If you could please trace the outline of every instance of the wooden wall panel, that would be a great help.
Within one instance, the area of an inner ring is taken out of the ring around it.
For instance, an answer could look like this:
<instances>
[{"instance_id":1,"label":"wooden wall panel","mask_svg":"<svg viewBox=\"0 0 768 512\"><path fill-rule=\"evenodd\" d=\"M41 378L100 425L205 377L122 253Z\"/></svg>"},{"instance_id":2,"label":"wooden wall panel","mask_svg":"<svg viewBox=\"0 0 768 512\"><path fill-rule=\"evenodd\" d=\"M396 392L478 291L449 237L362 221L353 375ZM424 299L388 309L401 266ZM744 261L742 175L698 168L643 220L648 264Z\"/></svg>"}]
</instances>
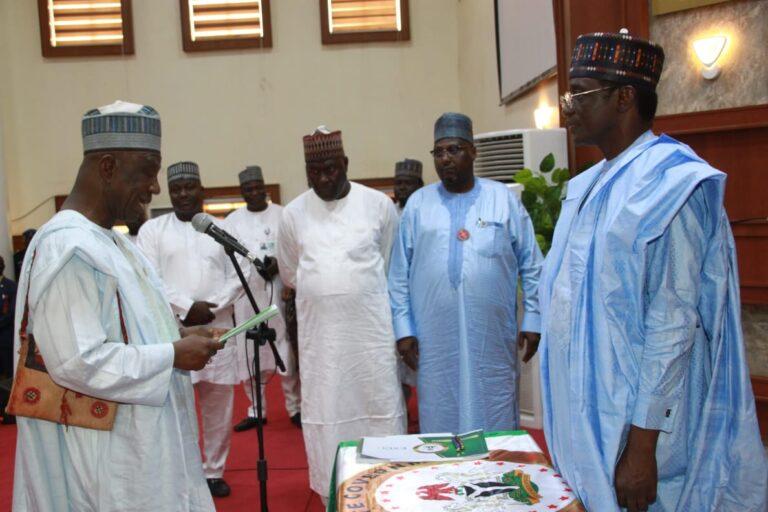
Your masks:
<instances>
[{"instance_id":1,"label":"wooden wall panel","mask_svg":"<svg viewBox=\"0 0 768 512\"><path fill-rule=\"evenodd\" d=\"M739 269L739 275L742 304L768 304L768 263L766 259L768 255L768 221L752 222L732 225L737 253Z\"/></svg>"},{"instance_id":2,"label":"wooden wall panel","mask_svg":"<svg viewBox=\"0 0 768 512\"><path fill-rule=\"evenodd\" d=\"M768 377L753 376L751 380L756 401L756 407L761 436L765 440L768 436Z\"/></svg>"}]
</instances>

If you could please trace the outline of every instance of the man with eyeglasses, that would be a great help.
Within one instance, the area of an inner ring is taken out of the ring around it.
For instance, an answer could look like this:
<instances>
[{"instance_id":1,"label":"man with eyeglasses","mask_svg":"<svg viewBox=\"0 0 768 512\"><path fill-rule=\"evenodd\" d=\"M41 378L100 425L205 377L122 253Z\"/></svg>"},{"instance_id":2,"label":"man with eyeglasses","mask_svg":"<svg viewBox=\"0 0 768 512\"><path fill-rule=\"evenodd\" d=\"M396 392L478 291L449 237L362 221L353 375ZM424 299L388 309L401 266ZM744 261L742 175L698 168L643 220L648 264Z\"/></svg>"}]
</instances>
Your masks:
<instances>
[{"instance_id":1,"label":"man with eyeglasses","mask_svg":"<svg viewBox=\"0 0 768 512\"><path fill-rule=\"evenodd\" d=\"M278 232L277 256L280 275L285 285L296 290L296 304L302 400L302 423L309 468L310 487L327 502L336 451L340 442L364 437L402 434L405 430L405 410L397 373L397 358L392 342L394 336L388 302L386 272L398 218L393 202L383 193L349 181L347 177L348 159L345 155L340 131L329 131L323 126L303 138L307 176L311 189L300 195L284 208Z\"/></svg>"},{"instance_id":2,"label":"man with eyeglasses","mask_svg":"<svg viewBox=\"0 0 768 512\"><path fill-rule=\"evenodd\" d=\"M651 131L657 101L655 90L665 57L661 47L623 32L582 35L576 40L570 70L571 91L562 98L563 115L576 145L598 145L605 159L571 180L541 279L542 340L541 359L545 433L554 464L590 511L765 511L768 474L755 414L755 404L745 360L739 313L739 287L733 241L723 202L725 175L709 166L687 146Z\"/></svg>"},{"instance_id":3,"label":"man with eyeglasses","mask_svg":"<svg viewBox=\"0 0 768 512\"><path fill-rule=\"evenodd\" d=\"M518 428L519 416L517 393L518 371L516 343L518 278L522 279L524 313L519 338L520 346L527 345L523 360L527 362L535 354L539 339L538 282L542 259L530 218L518 198L502 183L475 177L472 170L475 157L471 120L463 114L446 113L437 120L434 131L434 162L440 181L416 191L405 206L393 252L389 278L390 298L398 350L408 365L418 371L419 418L422 432L464 432L475 429L510 430Z\"/></svg>"}]
</instances>

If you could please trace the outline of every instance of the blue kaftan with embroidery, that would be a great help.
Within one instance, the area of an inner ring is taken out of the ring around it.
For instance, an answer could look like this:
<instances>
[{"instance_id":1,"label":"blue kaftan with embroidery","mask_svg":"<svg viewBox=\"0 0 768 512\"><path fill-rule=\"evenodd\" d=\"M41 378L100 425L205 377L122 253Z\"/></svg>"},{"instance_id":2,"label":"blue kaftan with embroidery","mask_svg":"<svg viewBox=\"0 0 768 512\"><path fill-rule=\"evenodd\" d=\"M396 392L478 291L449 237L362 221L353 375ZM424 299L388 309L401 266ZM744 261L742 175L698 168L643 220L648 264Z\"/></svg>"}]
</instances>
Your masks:
<instances>
[{"instance_id":1,"label":"blue kaftan with embroidery","mask_svg":"<svg viewBox=\"0 0 768 512\"><path fill-rule=\"evenodd\" d=\"M542 258L528 214L516 196L500 183L476 177L474 189L464 194L449 193L440 182L424 187L410 197L402 216L390 263L389 288L396 339L415 335L419 341L418 394L421 432L463 432L474 429L505 430L517 428L519 419L517 393L518 364L516 342L518 277L522 278L524 314L521 330L540 332L537 290ZM463 242L457 234L464 228L469 236Z\"/></svg>"},{"instance_id":2,"label":"blue kaftan with embroidery","mask_svg":"<svg viewBox=\"0 0 768 512\"><path fill-rule=\"evenodd\" d=\"M647 135L610 163L601 162L572 180L541 277L542 343L540 350L545 433L554 464L589 510L618 511L613 476L631 425L660 431L656 455L658 471L657 499L649 512L674 511L765 512L767 476L765 452L760 440L741 331L739 290L734 243L723 205L725 175L706 164L690 148L670 138Z\"/></svg>"}]
</instances>

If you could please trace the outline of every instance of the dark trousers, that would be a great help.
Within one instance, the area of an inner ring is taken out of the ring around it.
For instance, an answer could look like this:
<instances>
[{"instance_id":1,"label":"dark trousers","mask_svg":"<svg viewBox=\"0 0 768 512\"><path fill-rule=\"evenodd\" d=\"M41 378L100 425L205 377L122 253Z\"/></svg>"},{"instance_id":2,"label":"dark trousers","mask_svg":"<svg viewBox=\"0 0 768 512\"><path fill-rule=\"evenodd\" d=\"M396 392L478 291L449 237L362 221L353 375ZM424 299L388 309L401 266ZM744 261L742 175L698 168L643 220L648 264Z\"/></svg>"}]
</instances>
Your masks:
<instances>
[{"instance_id":1,"label":"dark trousers","mask_svg":"<svg viewBox=\"0 0 768 512\"><path fill-rule=\"evenodd\" d=\"M0 376L9 377L13 377L13 362L14 358L13 349L13 338L12 329L4 329L0 331Z\"/></svg>"}]
</instances>

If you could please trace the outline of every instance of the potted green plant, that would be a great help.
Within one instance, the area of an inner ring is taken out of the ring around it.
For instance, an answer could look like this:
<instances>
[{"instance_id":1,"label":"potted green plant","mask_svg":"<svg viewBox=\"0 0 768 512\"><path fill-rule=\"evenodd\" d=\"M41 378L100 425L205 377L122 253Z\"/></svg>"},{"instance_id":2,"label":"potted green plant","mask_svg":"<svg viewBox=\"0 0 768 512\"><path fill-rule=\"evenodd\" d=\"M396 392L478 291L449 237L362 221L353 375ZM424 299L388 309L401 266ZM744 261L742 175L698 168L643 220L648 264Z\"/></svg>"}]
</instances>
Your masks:
<instances>
[{"instance_id":1,"label":"potted green plant","mask_svg":"<svg viewBox=\"0 0 768 512\"><path fill-rule=\"evenodd\" d=\"M529 169L522 169L515 174L514 181L524 186L522 194L522 202L531 218L538 243L543 254L547 253L551 245L555 226L559 216L565 188L570 176L568 169L564 168L555 168L555 159L551 152L543 158L539 166L539 172L535 173ZM545 179L548 174L551 180Z\"/></svg>"}]
</instances>

